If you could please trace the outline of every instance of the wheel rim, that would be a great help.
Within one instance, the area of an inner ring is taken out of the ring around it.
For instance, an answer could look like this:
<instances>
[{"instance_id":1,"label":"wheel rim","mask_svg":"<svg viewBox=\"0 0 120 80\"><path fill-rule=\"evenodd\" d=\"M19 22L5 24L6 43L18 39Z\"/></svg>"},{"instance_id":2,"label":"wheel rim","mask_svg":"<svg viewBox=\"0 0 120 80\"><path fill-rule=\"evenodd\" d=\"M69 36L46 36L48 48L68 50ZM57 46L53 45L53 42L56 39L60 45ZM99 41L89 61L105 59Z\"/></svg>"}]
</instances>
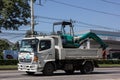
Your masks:
<instances>
[{"instance_id":1,"label":"wheel rim","mask_svg":"<svg viewBox=\"0 0 120 80\"><path fill-rule=\"evenodd\" d=\"M47 69L48 73L52 73L53 71L53 66L51 64L50 67L49 65Z\"/></svg>"},{"instance_id":2,"label":"wheel rim","mask_svg":"<svg viewBox=\"0 0 120 80\"><path fill-rule=\"evenodd\" d=\"M85 74L86 73L91 73L93 70L93 65L90 63L86 63L84 67Z\"/></svg>"},{"instance_id":3,"label":"wheel rim","mask_svg":"<svg viewBox=\"0 0 120 80\"><path fill-rule=\"evenodd\" d=\"M43 72L44 75L49 76L53 74L54 69L53 65L49 63L50 64L46 64L44 69Z\"/></svg>"}]
</instances>

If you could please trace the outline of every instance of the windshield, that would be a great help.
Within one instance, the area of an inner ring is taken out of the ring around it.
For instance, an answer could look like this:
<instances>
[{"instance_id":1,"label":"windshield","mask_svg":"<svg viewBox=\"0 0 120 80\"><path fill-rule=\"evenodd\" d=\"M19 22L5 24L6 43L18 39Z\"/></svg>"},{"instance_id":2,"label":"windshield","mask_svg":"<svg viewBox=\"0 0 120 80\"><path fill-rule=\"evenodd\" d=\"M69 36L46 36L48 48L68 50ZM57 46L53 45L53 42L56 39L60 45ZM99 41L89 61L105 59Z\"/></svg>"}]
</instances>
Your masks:
<instances>
[{"instance_id":1,"label":"windshield","mask_svg":"<svg viewBox=\"0 0 120 80\"><path fill-rule=\"evenodd\" d=\"M31 52L35 51L36 53L38 44L38 39L26 39L21 41L20 51L26 51Z\"/></svg>"}]
</instances>

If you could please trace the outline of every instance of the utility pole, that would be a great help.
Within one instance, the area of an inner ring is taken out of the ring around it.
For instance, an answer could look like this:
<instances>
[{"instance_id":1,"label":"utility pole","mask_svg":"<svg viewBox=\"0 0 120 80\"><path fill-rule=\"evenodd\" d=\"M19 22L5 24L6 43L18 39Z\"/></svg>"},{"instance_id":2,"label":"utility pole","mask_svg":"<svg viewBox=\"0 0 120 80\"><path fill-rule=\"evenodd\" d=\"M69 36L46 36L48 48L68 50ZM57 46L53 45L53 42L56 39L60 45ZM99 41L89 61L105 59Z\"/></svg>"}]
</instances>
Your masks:
<instances>
[{"instance_id":1,"label":"utility pole","mask_svg":"<svg viewBox=\"0 0 120 80\"><path fill-rule=\"evenodd\" d=\"M33 37L34 34L34 9L33 0L31 0L31 6L30 4L31 8L31 31Z\"/></svg>"}]
</instances>

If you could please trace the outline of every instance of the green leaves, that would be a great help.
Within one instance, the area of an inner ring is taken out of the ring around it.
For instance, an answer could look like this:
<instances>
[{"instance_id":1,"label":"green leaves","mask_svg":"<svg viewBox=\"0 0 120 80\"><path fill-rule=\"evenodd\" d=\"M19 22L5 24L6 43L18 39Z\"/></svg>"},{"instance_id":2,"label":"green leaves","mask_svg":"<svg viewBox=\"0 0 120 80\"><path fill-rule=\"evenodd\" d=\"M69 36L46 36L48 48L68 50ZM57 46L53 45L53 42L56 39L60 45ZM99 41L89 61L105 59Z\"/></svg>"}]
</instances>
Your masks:
<instances>
[{"instance_id":1,"label":"green leaves","mask_svg":"<svg viewBox=\"0 0 120 80\"><path fill-rule=\"evenodd\" d=\"M10 29L14 30L18 30L18 27L22 25L27 25L30 21L30 9L29 0L0 0L0 26L1 24L0 28Z\"/></svg>"},{"instance_id":2,"label":"green leaves","mask_svg":"<svg viewBox=\"0 0 120 80\"><path fill-rule=\"evenodd\" d=\"M0 52L1 52L6 49L9 49L10 46L9 45L6 41L2 40L0 40Z\"/></svg>"},{"instance_id":3,"label":"green leaves","mask_svg":"<svg viewBox=\"0 0 120 80\"><path fill-rule=\"evenodd\" d=\"M10 45L5 41L4 40L0 40L0 59L4 58L3 57L3 53L2 55L3 50L8 49L9 49Z\"/></svg>"}]
</instances>

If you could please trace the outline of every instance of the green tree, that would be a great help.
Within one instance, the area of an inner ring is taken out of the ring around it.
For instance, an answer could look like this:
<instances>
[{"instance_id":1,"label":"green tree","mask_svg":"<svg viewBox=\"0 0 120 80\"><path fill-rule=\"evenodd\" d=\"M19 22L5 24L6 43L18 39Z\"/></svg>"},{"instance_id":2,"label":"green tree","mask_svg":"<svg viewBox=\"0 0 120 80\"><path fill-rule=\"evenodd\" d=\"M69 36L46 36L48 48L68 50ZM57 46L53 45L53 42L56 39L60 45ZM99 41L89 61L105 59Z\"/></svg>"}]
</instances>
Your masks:
<instances>
[{"instance_id":1,"label":"green tree","mask_svg":"<svg viewBox=\"0 0 120 80\"><path fill-rule=\"evenodd\" d=\"M22 25L27 25L30 21L30 6L29 1L31 0L0 0L0 26L1 24L0 29L2 28L14 30L18 30L18 27Z\"/></svg>"},{"instance_id":2,"label":"green tree","mask_svg":"<svg viewBox=\"0 0 120 80\"><path fill-rule=\"evenodd\" d=\"M17 41L14 45L12 49L15 50L19 50L20 46L19 42Z\"/></svg>"},{"instance_id":3,"label":"green tree","mask_svg":"<svg viewBox=\"0 0 120 80\"><path fill-rule=\"evenodd\" d=\"M0 59L2 59L3 54L3 50L9 49L10 47L10 46L6 41L2 40L0 40Z\"/></svg>"}]
</instances>

